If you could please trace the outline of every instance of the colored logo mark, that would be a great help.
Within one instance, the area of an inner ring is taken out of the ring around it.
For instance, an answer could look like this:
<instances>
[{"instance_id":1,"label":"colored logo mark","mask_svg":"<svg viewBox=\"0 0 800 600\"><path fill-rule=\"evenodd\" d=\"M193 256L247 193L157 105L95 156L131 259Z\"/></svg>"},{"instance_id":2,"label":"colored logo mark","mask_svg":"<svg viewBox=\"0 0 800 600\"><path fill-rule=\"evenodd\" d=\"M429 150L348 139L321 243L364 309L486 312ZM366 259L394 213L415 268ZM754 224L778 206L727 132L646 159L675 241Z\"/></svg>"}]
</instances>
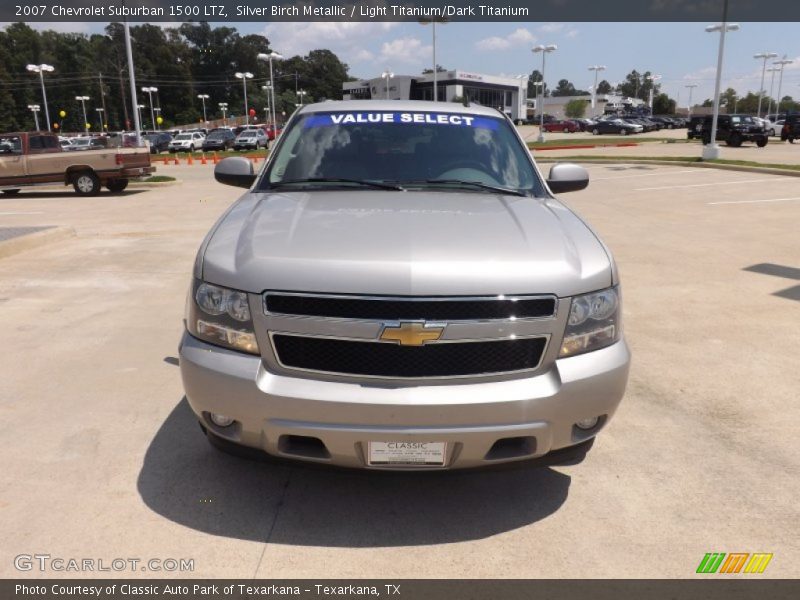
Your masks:
<instances>
[{"instance_id":1,"label":"colored logo mark","mask_svg":"<svg viewBox=\"0 0 800 600\"><path fill-rule=\"evenodd\" d=\"M737 574L742 572L750 574L763 573L774 555L770 553L706 553L697 568L696 573L709 574L719 573L720 574Z\"/></svg>"}]
</instances>

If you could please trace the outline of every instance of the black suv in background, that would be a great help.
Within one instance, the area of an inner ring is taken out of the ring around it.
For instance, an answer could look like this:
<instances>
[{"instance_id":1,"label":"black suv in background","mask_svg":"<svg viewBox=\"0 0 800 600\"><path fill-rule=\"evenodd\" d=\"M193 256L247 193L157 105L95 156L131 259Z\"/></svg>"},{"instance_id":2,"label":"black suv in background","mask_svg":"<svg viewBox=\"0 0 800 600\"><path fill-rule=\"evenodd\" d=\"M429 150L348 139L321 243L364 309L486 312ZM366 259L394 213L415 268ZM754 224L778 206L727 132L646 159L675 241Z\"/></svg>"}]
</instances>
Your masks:
<instances>
[{"instance_id":1,"label":"black suv in background","mask_svg":"<svg viewBox=\"0 0 800 600\"><path fill-rule=\"evenodd\" d=\"M765 147L768 142L768 135L764 127L759 124L752 116L740 114L718 115L716 141L724 141L728 146L737 147L741 146L743 142L751 141L756 143L758 147ZM712 116L705 116L702 125L702 140L704 145L710 144L711 140Z\"/></svg>"},{"instance_id":2,"label":"black suv in background","mask_svg":"<svg viewBox=\"0 0 800 600\"><path fill-rule=\"evenodd\" d=\"M223 151L232 148L236 136L231 129L223 128L219 128L211 131L202 143L202 151L213 151L218 150Z\"/></svg>"},{"instance_id":3,"label":"black suv in background","mask_svg":"<svg viewBox=\"0 0 800 600\"><path fill-rule=\"evenodd\" d=\"M691 140L692 139L702 139L703 124L706 118L707 117L700 115L702 116L692 116L689 120L687 126L687 138Z\"/></svg>"},{"instance_id":4,"label":"black suv in background","mask_svg":"<svg viewBox=\"0 0 800 600\"><path fill-rule=\"evenodd\" d=\"M795 139L800 139L800 114L790 114L786 116L780 135L782 141L788 141L793 144Z\"/></svg>"}]
</instances>

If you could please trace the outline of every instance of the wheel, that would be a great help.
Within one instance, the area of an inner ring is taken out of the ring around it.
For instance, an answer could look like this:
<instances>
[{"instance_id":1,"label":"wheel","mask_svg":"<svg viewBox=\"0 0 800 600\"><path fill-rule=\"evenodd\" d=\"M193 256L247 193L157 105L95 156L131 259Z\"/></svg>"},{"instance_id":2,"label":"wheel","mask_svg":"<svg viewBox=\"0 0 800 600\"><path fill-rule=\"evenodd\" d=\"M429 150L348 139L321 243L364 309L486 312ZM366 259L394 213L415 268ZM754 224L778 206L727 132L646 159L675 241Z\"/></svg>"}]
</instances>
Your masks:
<instances>
[{"instance_id":1,"label":"wheel","mask_svg":"<svg viewBox=\"0 0 800 600\"><path fill-rule=\"evenodd\" d=\"M624 129L624 128L620 130L619 134L623 136L627 135L627 129Z\"/></svg>"},{"instance_id":2,"label":"wheel","mask_svg":"<svg viewBox=\"0 0 800 600\"><path fill-rule=\"evenodd\" d=\"M766 137L759 137L756 141L757 146L760 147L764 147L766 146L768 142L768 138Z\"/></svg>"},{"instance_id":3,"label":"wheel","mask_svg":"<svg viewBox=\"0 0 800 600\"><path fill-rule=\"evenodd\" d=\"M738 134L734 133L729 136L727 141L727 145L734 147L738 147L742 145L742 137Z\"/></svg>"},{"instance_id":4,"label":"wheel","mask_svg":"<svg viewBox=\"0 0 800 600\"><path fill-rule=\"evenodd\" d=\"M190 153L194 153L195 149L195 147L192 143L192 145L190 145L189 150Z\"/></svg>"},{"instance_id":5,"label":"wheel","mask_svg":"<svg viewBox=\"0 0 800 600\"><path fill-rule=\"evenodd\" d=\"M674 125L672 124L668 124L667 127L667 129L673 129L674 127Z\"/></svg>"},{"instance_id":6,"label":"wheel","mask_svg":"<svg viewBox=\"0 0 800 600\"><path fill-rule=\"evenodd\" d=\"M95 196L100 192L101 184L100 180L94 172L90 171L85 171L74 175L72 180L75 191L78 195L85 196Z\"/></svg>"},{"instance_id":7,"label":"wheel","mask_svg":"<svg viewBox=\"0 0 800 600\"><path fill-rule=\"evenodd\" d=\"M15 195L19 193L20 191L20 189L9 189L7 190L2 190L3 194L11 196L11 195Z\"/></svg>"},{"instance_id":8,"label":"wheel","mask_svg":"<svg viewBox=\"0 0 800 600\"><path fill-rule=\"evenodd\" d=\"M599 135L600 133L599 129L598 128L594 128L591 133L594 135Z\"/></svg>"},{"instance_id":9,"label":"wheel","mask_svg":"<svg viewBox=\"0 0 800 600\"><path fill-rule=\"evenodd\" d=\"M792 145L794 143L794 139L793 137L789 137L788 140Z\"/></svg>"},{"instance_id":10,"label":"wheel","mask_svg":"<svg viewBox=\"0 0 800 600\"><path fill-rule=\"evenodd\" d=\"M769 130L768 135L774 137L776 134L775 129L773 128Z\"/></svg>"},{"instance_id":11,"label":"wheel","mask_svg":"<svg viewBox=\"0 0 800 600\"><path fill-rule=\"evenodd\" d=\"M127 188L129 181L126 179L116 179L107 181L106 187L113 193L119 193L123 191Z\"/></svg>"}]
</instances>

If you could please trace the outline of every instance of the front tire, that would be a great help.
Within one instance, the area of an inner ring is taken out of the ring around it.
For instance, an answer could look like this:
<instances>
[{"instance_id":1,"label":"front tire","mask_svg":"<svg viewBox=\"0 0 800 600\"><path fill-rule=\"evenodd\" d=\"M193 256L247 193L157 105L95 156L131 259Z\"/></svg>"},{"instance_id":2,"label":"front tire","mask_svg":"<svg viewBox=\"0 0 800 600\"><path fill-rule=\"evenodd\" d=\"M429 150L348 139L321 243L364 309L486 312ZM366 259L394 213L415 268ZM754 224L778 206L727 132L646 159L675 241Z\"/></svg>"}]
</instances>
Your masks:
<instances>
[{"instance_id":1,"label":"front tire","mask_svg":"<svg viewBox=\"0 0 800 600\"><path fill-rule=\"evenodd\" d=\"M99 177L93 171L84 171L74 175L72 181L75 192L81 196L95 196L100 192L101 184Z\"/></svg>"},{"instance_id":2,"label":"front tire","mask_svg":"<svg viewBox=\"0 0 800 600\"><path fill-rule=\"evenodd\" d=\"M623 128L623 129L620 130L619 134L623 136L626 136L628 132L627 131L627 130Z\"/></svg>"},{"instance_id":3,"label":"front tire","mask_svg":"<svg viewBox=\"0 0 800 600\"><path fill-rule=\"evenodd\" d=\"M594 128L591 133L594 135L599 135L600 133L599 129L598 128Z\"/></svg>"},{"instance_id":4,"label":"front tire","mask_svg":"<svg viewBox=\"0 0 800 600\"><path fill-rule=\"evenodd\" d=\"M756 142L757 146L761 148L766 146L768 142L768 138L766 137L761 137L763 138L758 138Z\"/></svg>"}]
</instances>

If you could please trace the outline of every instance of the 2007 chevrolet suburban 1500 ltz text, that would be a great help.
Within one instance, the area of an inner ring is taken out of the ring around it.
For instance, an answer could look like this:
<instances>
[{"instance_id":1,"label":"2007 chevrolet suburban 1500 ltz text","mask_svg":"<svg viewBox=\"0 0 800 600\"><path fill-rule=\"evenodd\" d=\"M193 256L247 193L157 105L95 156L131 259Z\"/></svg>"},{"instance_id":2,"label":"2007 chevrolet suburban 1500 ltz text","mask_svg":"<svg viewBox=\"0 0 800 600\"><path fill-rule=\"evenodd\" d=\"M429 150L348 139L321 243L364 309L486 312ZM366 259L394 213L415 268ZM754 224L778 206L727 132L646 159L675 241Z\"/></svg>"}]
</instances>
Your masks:
<instances>
[{"instance_id":1,"label":"2007 chevrolet suburban 1500 ltz text","mask_svg":"<svg viewBox=\"0 0 800 600\"><path fill-rule=\"evenodd\" d=\"M259 175L245 158L226 158L215 167L217 181L250 189L217 222L199 248L187 303L185 332L180 345L180 365L186 396L210 442L224 449L255 449L271 455L342 466L378 469L441 469L483 466L585 449L614 414L626 387L630 355L622 334L619 278L612 256L594 232L552 194L582 189L588 184L588 172L574 164L554 164L545 183L511 120L491 108L454 104L371 100L327 102L305 106L295 112Z\"/></svg>"}]
</instances>

